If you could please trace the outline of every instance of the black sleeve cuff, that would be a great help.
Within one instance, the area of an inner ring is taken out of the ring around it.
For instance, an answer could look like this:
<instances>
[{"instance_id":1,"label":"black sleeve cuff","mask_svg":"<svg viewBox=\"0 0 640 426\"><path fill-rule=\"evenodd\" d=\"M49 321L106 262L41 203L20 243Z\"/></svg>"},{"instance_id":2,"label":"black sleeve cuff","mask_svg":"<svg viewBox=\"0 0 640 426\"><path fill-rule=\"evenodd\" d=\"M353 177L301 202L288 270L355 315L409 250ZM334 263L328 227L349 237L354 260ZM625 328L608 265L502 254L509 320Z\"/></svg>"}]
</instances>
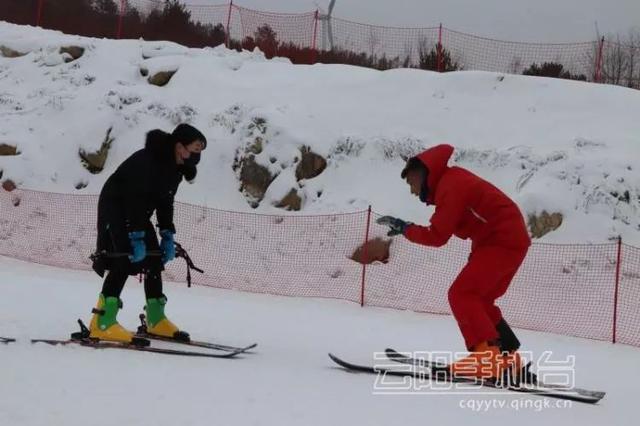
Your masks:
<instances>
[{"instance_id":1,"label":"black sleeve cuff","mask_svg":"<svg viewBox=\"0 0 640 426\"><path fill-rule=\"evenodd\" d=\"M176 229L173 223L169 223L171 224L158 224L156 225L159 230L168 230L175 234L176 233Z\"/></svg>"}]
</instances>

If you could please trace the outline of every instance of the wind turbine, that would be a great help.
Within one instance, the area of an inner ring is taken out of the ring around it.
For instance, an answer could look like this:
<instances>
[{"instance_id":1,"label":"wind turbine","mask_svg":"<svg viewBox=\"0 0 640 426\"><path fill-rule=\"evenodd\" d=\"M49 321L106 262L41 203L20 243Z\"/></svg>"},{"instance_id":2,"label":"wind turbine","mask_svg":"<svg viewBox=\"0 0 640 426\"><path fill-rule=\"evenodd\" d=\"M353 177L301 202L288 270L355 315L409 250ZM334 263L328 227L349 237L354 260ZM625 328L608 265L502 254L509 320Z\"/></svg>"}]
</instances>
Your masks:
<instances>
[{"instance_id":1,"label":"wind turbine","mask_svg":"<svg viewBox=\"0 0 640 426\"><path fill-rule=\"evenodd\" d=\"M322 31L323 35L322 40L322 50L327 50L327 41L329 46L329 50L333 50L334 46L333 38L332 23L331 24L332 13L335 6L336 0L330 0L327 14L321 13L318 18L322 23Z\"/></svg>"}]
</instances>

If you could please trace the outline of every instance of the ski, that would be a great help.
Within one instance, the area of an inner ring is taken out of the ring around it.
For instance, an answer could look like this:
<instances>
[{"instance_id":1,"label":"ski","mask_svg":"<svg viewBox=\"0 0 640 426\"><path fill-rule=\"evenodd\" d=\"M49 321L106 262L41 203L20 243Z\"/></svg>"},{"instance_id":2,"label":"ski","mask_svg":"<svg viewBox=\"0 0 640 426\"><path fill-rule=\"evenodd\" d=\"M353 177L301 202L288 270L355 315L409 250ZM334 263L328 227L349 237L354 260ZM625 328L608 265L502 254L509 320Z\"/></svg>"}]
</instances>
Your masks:
<instances>
[{"instance_id":1,"label":"ski","mask_svg":"<svg viewBox=\"0 0 640 426\"><path fill-rule=\"evenodd\" d=\"M354 371L375 374L383 373L388 375L399 376L407 376L422 379L430 379L428 372L411 370L396 370L373 366L357 364L351 363L342 359L331 353L328 354L329 358L340 366L349 371Z\"/></svg>"},{"instance_id":2,"label":"ski","mask_svg":"<svg viewBox=\"0 0 640 426\"><path fill-rule=\"evenodd\" d=\"M141 313L139 317L142 324L137 328L136 337L152 340L162 341L209 349L226 352L242 353L247 352L257 347L257 342L246 346L240 347L225 345L211 342L197 341L191 339L187 333L180 332L174 337L158 336L160 335L151 334L147 332L147 327L145 315Z\"/></svg>"},{"instance_id":3,"label":"ski","mask_svg":"<svg viewBox=\"0 0 640 426\"><path fill-rule=\"evenodd\" d=\"M77 320L80 327L80 332L74 332L69 339L62 340L52 339L31 339L32 344L39 343L43 343L56 346L59 345L77 345L99 349L120 349L171 355L175 355L195 357L222 358L232 358L244 352L244 350L229 351L222 353L198 352L152 347L149 339L137 336L134 336L131 343L100 340L98 339L90 338L90 331L80 319Z\"/></svg>"},{"instance_id":4,"label":"ski","mask_svg":"<svg viewBox=\"0 0 640 426\"><path fill-rule=\"evenodd\" d=\"M329 356L334 362L346 370L361 372L372 374L381 374L397 376L405 376L417 379L424 380L449 381L453 383L462 383L488 387L507 391L511 391L574 401L594 404L601 400L604 396L605 392L590 392L590 394L582 394L566 389L561 390L555 389L547 389L532 385L510 386L500 386L490 381L479 381L475 379L468 379L461 377L455 377L448 375L440 375L432 376L432 369L416 369L416 364L412 364L413 368L406 370L396 370L392 368L350 363L330 353Z\"/></svg>"},{"instance_id":5,"label":"ski","mask_svg":"<svg viewBox=\"0 0 640 426\"><path fill-rule=\"evenodd\" d=\"M135 337L145 338L145 339L161 341L208 349L224 352L243 353L247 352L257 347L257 343L242 347L238 347L225 345L209 342L190 340L182 340L179 338L173 338L145 333L138 331Z\"/></svg>"},{"instance_id":6,"label":"ski","mask_svg":"<svg viewBox=\"0 0 640 426\"><path fill-rule=\"evenodd\" d=\"M569 392L600 399L603 398L606 392L600 391L594 391L576 387L559 384L547 383L534 379L535 381L526 383L526 386L534 386L538 388L552 390L560 392ZM423 358L412 358L388 347L385 351L386 355L390 360L404 364L431 369L442 369L446 368L446 365L441 363L433 362Z\"/></svg>"},{"instance_id":7,"label":"ski","mask_svg":"<svg viewBox=\"0 0 640 426\"><path fill-rule=\"evenodd\" d=\"M97 349L120 349L163 354L196 357L223 358L232 358L244 352L239 351L220 353L212 353L185 351L172 349L158 348L150 346L145 346L134 344L107 341L85 338L72 338L67 340L45 339L31 339L31 343L43 343L56 346L60 345L64 346L69 345L78 345L86 347L91 347Z\"/></svg>"},{"instance_id":8,"label":"ski","mask_svg":"<svg viewBox=\"0 0 640 426\"><path fill-rule=\"evenodd\" d=\"M1 337L0 338L0 343L4 343L6 344L11 343L16 341L16 339L15 338Z\"/></svg>"}]
</instances>

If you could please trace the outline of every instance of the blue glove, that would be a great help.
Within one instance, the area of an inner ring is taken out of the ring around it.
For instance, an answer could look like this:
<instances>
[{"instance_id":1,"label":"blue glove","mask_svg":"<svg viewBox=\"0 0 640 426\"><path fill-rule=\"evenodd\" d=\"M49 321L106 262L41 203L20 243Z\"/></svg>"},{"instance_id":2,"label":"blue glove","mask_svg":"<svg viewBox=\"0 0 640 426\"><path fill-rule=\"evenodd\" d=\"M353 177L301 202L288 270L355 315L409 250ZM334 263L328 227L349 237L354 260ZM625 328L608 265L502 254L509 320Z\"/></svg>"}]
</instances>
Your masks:
<instances>
[{"instance_id":1,"label":"blue glove","mask_svg":"<svg viewBox=\"0 0 640 426\"><path fill-rule=\"evenodd\" d=\"M136 263L141 261L145 259L146 255L146 248L144 239L145 235L145 231L135 231L128 234L130 242L132 249L132 254L128 256L132 263Z\"/></svg>"},{"instance_id":2,"label":"blue glove","mask_svg":"<svg viewBox=\"0 0 640 426\"><path fill-rule=\"evenodd\" d=\"M390 216L384 216L377 219L375 223L382 225L387 226L391 229L387 234L387 236L403 235L407 227L413 223L406 222L401 219Z\"/></svg>"},{"instance_id":3,"label":"blue glove","mask_svg":"<svg viewBox=\"0 0 640 426\"><path fill-rule=\"evenodd\" d=\"M163 264L164 264L175 259L176 252L175 248L174 237L174 233L170 230L160 230L161 240L160 247L162 254L162 260Z\"/></svg>"}]
</instances>

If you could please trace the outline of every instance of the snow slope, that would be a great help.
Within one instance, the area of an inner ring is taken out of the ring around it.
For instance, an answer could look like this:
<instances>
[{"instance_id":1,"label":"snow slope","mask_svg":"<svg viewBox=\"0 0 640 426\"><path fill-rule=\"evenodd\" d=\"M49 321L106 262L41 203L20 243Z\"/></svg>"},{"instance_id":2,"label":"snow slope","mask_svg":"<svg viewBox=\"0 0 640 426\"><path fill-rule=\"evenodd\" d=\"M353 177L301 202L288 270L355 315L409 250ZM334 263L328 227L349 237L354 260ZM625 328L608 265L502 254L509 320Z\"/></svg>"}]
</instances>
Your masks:
<instances>
[{"instance_id":1,"label":"snow slope","mask_svg":"<svg viewBox=\"0 0 640 426\"><path fill-rule=\"evenodd\" d=\"M28 54L16 59L0 58L0 143L16 144L22 154L16 157L0 157L0 169L22 187L68 193L98 193L105 179L128 155L142 146L145 132L156 127L168 130L185 120L204 130L210 141L196 185L181 188L179 200L233 210L250 211L232 167L237 149L251 142L255 121L265 121L265 148L256 161L279 173L257 211L274 212L273 204L295 186L294 159L303 145L326 157L329 164L324 174L300 184L304 213L354 211L372 204L375 210L425 224L429 215L398 177L404 158L441 141L457 146L456 162L481 174L512 196L528 215L546 210L565 214L563 227L543 238L547 241L601 242L621 234L628 243L640 244L640 180L637 162L640 143L640 92L617 87L483 72L432 73L418 70L379 71L340 65L293 66L281 59L266 61L260 52L231 52L222 47L211 49L188 49L171 43L136 40L115 41L84 38L0 22L0 44ZM94 176L81 166L77 150L96 151L109 127L115 139L104 172ZM179 69L166 87L152 87L140 73L140 67L150 71ZM87 48L82 58L66 64L57 49L69 43Z\"/></svg>"},{"instance_id":2,"label":"snow slope","mask_svg":"<svg viewBox=\"0 0 640 426\"><path fill-rule=\"evenodd\" d=\"M466 424L491 425L499 423L525 425L635 425L636 385L628 379L640 376L637 348L521 331L524 348L538 354L546 350L554 350L553 360L576 355L576 382L583 387L606 390L609 394L596 406L580 405L543 407L545 399L505 393L491 394L485 391L472 395L373 395L374 376L350 374L335 368L326 355L329 350L354 361L371 362L372 353L391 345L401 350L449 350L463 346L453 318L361 307L355 304L337 301L285 298L168 284L168 314L196 338L239 344L258 341L257 352L235 360L191 359L154 354L28 344L28 338L63 338L74 329L76 317L88 320L100 283L94 274L41 267L0 257L1 306L0 313L0 335L19 337L18 343L0 346L0 425L40 426L45 425L134 425L141 426L206 425L384 425L419 424L452 425ZM119 317L124 326L134 328L143 299L142 286L131 280L123 293L124 308ZM471 404L491 404L492 409L484 405L473 410Z\"/></svg>"},{"instance_id":3,"label":"snow slope","mask_svg":"<svg viewBox=\"0 0 640 426\"><path fill-rule=\"evenodd\" d=\"M280 171L258 212L274 212L273 203L295 184L292 164L302 144L329 159L329 168L319 177L302 183L305 213L352 211L373 204L375 209L425 223L427 214L398 177L403 158L442 140L457 146L456 162L487 177L515 198L527 214L546 209L565 213L565 224L546 241L600 241L622 232L627 242L640 241L637 160L640 125L636 118L640 105L640 93L621 88L469 71L444 75L412 70L376 71L344 66L292 66L285 60L266 61L259 52L230 52L224 49L188 49L170 43L87 39L0 22L0 44L28 54L18 59L0 58L0 143L16 143L22 155L0 158L3 179L15 179L20 187L68 193L97 193L106 178L126 156L141 147L144 133L155 126L167 130L184 120L204 129L210 141L196 184L181 188L180 200L234 210L253 211L240 193L232 165L237 149L251 141L251 126L264 121L266 146L256 160ZM576 354L578 385L609 392L599 406L573 405L569 408L515 408L510 404L545 400L512 394L373 396L373 376L347 374L335 368L325 354L331 351L355 361L371 362L371 353L392 346L402 350L449 350L463 347L453 318L361 307L346 301L285 298L167 284L168 314L197 339L239 344L259 341L258 351L236 360L186 359L152 354L28 344L28 338L65 338L74 329L76 317L88 319L101 284L93 273L61 270L0 258L0 334L20 338L18 343L0 346L0 425L210 425L440 424L481 423L613 425L635 424L635 385L626 379L639 376L638 349L521 330L525 348L538 354L551 349L558 358ZM110 127L115 138L104 173L92 176L78 162L78 149L96 150ZM123 293L125 304L120 320L133 329L143 302L143 288L131 281ZM179 68L168 87L151 87L139 73L140 67L153 71ZM58 48L69 43L87 48L82 58L66 64ZM505 401L508 407L476 412L469 405Z\"/></svg>"}]
</instances>

